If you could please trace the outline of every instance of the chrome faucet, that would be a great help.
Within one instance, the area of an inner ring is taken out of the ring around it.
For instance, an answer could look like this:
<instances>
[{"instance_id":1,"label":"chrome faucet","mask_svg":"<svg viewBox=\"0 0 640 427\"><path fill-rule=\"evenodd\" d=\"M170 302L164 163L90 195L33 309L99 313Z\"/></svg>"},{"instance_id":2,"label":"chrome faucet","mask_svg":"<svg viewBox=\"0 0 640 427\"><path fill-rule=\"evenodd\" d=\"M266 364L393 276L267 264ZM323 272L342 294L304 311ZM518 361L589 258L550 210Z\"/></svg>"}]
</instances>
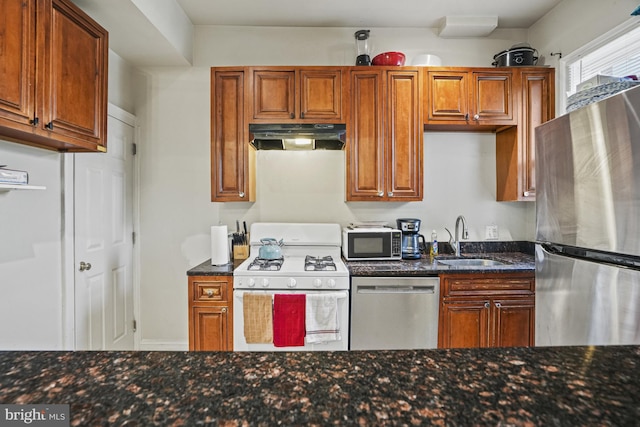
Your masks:
<instances>
[{"instance_id":1,"label":"chrome faucet","mask_svg":"<svg viewBox=\"0 0 640 427\"><path fill-rule=\"evenodd\" d=\"M468 231L465 218L461 215L459 215L456 220L455 227L455 240L454 238L449 230L445 228L449 234L450 238L449 242L454 250L455 256L461 256L460 249L460 240L467 240L469 237ZM459 226L461 221L462 223L462 235L459 239Z\"/></svg>"}]
</instances>

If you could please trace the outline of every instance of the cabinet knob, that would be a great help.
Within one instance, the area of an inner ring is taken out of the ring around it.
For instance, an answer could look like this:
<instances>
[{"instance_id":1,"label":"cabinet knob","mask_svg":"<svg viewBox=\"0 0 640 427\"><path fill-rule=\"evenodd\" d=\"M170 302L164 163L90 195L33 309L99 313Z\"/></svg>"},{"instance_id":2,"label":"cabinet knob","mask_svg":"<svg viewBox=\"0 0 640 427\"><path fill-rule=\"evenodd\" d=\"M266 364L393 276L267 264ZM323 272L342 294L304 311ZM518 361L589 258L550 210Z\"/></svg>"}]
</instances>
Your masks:
<instances>
[{"instance_id":1,"label":"cabinet knob","mask_svg":"<svg viewBox=\"0 0 640 427\"><path fill-rule=\"evenodd\" d=\"M227 308L225 307L224 306L221 310L222 313L226 313L227 312Z\"/></svg>"},{"instance_id":2,"label":"cabinet knob","mask_svg":"<svg viewBox=\"0 0 640 427\"><path fill-rule=\"evenodd\" d=\"M46 124L45 127L46 128L50 130L53 130L53 122L50 122Z\"/></svg>"},{"instance_id":3,"label":"cabinet knob","mask_svg":"<svg viewBox=\"0 0 640 427\"><path fill-rule=\"evenodd\" d=\"M215 292L211 289L208 289L206 292L207 296L212 297L214 293Z\"/></svg>"},{"instance_id":4,"label":"cabinet knob","mask_svg":"<svg viewBox=\"0 0 640 427\"><path fill-rule=\"evenodd\" d=\"M301 112L300 116L303 120L305 117L304 116L304 112Z\"/></svg>"},{"instance_id":5,"label":"cabinet knob","mask_svg":"<svg viewBox=\"0 0 640 427\"><path fill-rule=\"evenodd\" d=\"M92 267L91 263L89 263L82 261L81 263L80 261L79 271L81 272L90 270Z\"/></svg>"},{"instance_id":6,"label":"cabinet knob","mask_svg":"<svg viewBox=\"0 0 640 427\"><path fill-rule=\"evenodd\" d=\"M239 196L240 198L244 198L245 197L245 193L243 192L239 192Z\"/></svg>"},{"instance_id":7,"label":"cabinet knob","mask_svg":"<svg viewBox=\"0 0 640 427\"><path fill-rule=\"evenodd\" d=\"M535 197L536 194L535 191L526 191L523 193L524 197Z\"/></svg>"},{"instance_id":8,"label":"cabinet knob","mask_svg":"<svg viewBox=\"0 0 640 427\"><path fill-rule=\"evenodd\" d=\"M501 303L497 302L499 303L495 303L495 305L498 309L499 308L501 307Z\"/></svg>"},{"instance_id":9,"label":"cabinet knob","mask_svg":"<svg viewBox=\"0 0 640 427\"><path fill-rule=\"evenodd\" d=\"M378 197L382 197L384 196L384 192L383 191L379 191L377 194Z\"/></svg>"},{"instance_id":10,"label":"cabinet knob","mask_svg":"<svg viewBox=\"0 0 640 427\"><path fill-rule=\"evenodd\" d=\"M479 121L480 117L479 114L475 114L473 118L474 118L475 121Z\"/></svg>"},{"instance_id":11,"label":"cabinet knob","mask_svg":"<svg viewBox=\"0 0 640 427\"><path fill-rule=\"evenodd\" d=\"M489 308L490 307L490 303L489 302L485 302L484 306L485 308Z\"/></svg>"},{"instance_id":12,"label":"cabinet knob","mask_svg":"<svg viewBox=\"0 0 640 427\"><path fill-rule=\"evenodd\" d=\"M388 197L393 197L394 193L392 192L388 192Z\"/></svg>"},{"instance_id":13,"label":"cabinet knob","mask_svg":"<svg viewBox=\"0 0 640 427\"><path fill-rule=\"evenodd\" d=\"M294 119L295 118L295 114L293 113L291 113L290 116L291 119Z\"/></svg>"},{"instance_id":14,"label":"cabinet knob","mask_svg":"<svg viewBox=\"0 0 640 427\"><path fill-rule=\"evenodd\" d=\"M469 119L469 114L467 114L469 113L465 114L465 121L468 121Z\"/></svg>"},{"instance_id":15,"label":"cabinet knob","mask_svg":"<svg viewBox=\"0 0 640 427\"><path fill-rule=\"evenodd\" d=\"M37 127L39 123L39 119L40 118L36 117L32 120L30 120L30 124L31 124L35 127L36 125Z\"/></svg>"}]
</instances>

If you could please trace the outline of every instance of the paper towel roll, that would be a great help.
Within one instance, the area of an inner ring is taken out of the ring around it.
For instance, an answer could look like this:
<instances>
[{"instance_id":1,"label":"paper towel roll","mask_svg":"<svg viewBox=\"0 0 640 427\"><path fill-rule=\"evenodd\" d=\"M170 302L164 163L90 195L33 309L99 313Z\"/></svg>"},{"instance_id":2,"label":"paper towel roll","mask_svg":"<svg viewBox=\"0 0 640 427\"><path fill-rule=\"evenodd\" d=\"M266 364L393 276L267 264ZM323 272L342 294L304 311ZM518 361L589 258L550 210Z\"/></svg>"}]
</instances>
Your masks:
<instances>
[{"instance_id":1,"label":"paper towel roll","mask_svg":"<svg viewBox=\"0 0 640 427\"><path fill-rule=\"evenodd\" d=\"M229 263L229 248L228 231L226 225L219 226L211 226L211 261L212 265L224 265Z\"/></svg>"}]
</instances>

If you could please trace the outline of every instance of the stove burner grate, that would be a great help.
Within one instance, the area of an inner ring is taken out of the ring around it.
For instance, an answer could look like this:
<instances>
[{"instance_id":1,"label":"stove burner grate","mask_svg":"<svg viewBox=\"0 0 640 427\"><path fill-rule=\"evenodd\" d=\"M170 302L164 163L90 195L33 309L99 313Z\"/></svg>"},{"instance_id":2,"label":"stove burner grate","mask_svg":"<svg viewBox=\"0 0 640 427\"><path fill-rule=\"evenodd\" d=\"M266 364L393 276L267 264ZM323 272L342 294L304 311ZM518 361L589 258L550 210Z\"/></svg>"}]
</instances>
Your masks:
<instances>
[{"instance_id":1,"label":"stove burner grate","mask_svg":"<svg viewBox=\"0 0 640 427\"><path fill-rule=\"evenodd\" d=\"M247 270L277 271L281 269L284 259L283 257L278 258L274 259L268 259L256 257L249 265Z\"/></svg>"},{"instance_id":2,"label":"stove burner grate","mask_svg":"<svg viewBox=\"0 0 640 427\"><path fill-rule=\"evenodd\" d=\"M332 256L313 256L307 255L305 258L305 262L304 271L317 271L322 270L329 271L336 271L337 269L335 262L333 260Z\"/></svg>"}]
</instances>

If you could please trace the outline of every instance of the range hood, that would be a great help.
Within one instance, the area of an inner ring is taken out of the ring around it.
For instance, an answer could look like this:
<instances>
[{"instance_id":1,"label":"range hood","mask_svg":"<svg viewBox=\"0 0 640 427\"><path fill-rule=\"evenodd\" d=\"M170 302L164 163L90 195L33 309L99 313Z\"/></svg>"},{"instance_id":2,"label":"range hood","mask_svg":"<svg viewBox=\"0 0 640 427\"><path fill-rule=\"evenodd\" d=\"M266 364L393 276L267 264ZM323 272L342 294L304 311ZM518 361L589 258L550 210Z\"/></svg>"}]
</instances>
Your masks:
<instances>
[{"instance_id":1,"label":"range hood","mask_svg":"<svg viewBox=\"0 0 640 427\"><path fill-rule=\"evenodd\" d=\"M251 135L251 139L250 143L258 150L312 150L316 149L333 150L343 150L346 138L346 124L249 124L249 131Z\"/></svg>"}]
</instances>

